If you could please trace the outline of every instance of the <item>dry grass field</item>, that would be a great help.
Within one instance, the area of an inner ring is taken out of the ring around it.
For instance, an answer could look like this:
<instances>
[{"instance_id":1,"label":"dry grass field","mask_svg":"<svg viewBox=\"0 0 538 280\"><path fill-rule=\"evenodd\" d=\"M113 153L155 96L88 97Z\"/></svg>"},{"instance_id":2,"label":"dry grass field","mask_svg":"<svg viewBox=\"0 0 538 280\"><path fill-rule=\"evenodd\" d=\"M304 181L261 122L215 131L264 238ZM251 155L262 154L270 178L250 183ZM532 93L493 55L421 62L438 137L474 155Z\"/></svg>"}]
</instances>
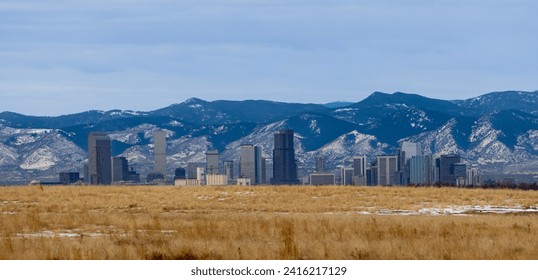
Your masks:
<instances>
[{"instance_id":1,"label":"dry grass field","mask_svg":"<svg viewBox=\"0 0 538 280\"><path fill-rule=\"evenodd\" d=\"M260 259L538 259L538 191L441 188L305 187L107 187L30 187L0 187L0 259Z\"/></svg>"}]
</instances>

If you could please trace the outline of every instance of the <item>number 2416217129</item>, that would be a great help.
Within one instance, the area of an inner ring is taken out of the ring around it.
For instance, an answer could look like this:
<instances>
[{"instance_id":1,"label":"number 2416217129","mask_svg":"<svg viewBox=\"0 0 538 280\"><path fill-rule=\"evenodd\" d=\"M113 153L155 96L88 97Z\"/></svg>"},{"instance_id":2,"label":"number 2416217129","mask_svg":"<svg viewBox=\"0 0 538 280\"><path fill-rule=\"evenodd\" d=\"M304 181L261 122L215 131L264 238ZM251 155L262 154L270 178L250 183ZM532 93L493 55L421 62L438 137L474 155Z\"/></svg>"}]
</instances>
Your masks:
<instances>
[{"instance_id":1,"label":"number 2416217129","mask_svg":"<svg viewBox=\"0 0 538 280\"><path fill-rule=\"evenodd\" d=\"M315 275L322 276L320 275L343 276L347 271L347 267L284 267L284 275L302 276L303 275L307 276L308 275Z\"/></svg>"}]
</instances>

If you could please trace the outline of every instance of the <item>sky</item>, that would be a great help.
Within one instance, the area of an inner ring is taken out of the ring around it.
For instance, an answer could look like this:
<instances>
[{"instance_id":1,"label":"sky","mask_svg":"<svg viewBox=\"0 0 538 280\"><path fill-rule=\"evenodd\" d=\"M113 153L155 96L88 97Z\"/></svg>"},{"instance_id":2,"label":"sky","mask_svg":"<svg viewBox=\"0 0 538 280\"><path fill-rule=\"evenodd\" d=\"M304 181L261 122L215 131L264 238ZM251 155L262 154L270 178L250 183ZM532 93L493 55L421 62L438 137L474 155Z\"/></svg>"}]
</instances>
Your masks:
<instances>
[{"instance_id":1,"label":"sky","mask_svg":"<svg viewBox=\"0 0 538 280\"><path fill-rule=\"evenodd\" d=\"M375 91L415 93L438 99L464 99L495 91L511 90L538 91L538 1L530 0L437 0L366 1L356 0L37 0L0 0L0 110L33 115L55 116L95 109L154 110L195 97L210 101L260 99L288 102L315 103L342 101L358 102Z\"/></svg>"}]
</instances>

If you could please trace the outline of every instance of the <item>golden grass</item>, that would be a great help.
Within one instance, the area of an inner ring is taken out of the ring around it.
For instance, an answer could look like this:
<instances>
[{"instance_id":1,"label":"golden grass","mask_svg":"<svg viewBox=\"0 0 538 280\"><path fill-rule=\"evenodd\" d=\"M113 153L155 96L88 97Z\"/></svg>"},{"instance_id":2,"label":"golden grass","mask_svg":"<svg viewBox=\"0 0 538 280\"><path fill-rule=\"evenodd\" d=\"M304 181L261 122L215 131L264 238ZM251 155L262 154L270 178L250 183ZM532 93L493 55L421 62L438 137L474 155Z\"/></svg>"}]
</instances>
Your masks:
<instances>
[{"instance_id":1,"label":"golden grass","mask_svg":"<svg viewBox=\"0 0 538 280\"><path fill-rule=\"evenodd\" d=\"M529 213L511 214L475 214L465 216L445 215L377 215L378 211L416 211L420 209L466 206L501 206L527 208L538 208L538 192L530 191L439 188L290 187L45 187L4 187L0 189L0 259L538 259L538 214Z\"/></svg>"}]
</instances>

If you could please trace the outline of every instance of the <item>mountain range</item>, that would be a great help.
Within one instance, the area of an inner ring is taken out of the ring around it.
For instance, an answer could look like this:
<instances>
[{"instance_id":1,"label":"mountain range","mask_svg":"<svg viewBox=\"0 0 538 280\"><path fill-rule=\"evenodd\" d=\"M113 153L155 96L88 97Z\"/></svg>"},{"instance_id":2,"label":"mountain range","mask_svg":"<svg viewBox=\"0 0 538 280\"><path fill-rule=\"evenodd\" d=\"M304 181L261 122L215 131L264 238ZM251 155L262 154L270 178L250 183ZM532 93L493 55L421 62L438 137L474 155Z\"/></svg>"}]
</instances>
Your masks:
<instances>
[{"instance_id":1,"label":"mountain range","mask_svg":"<svg viewBox=\"0 0 538 280\"><path fill-rule=\"evenodd\" d=\"M126 156L132 167L144 175L153 169L152 137L154 130L163 129L167 132L169 174L190 162L204 162L206 150L220 150L222 160L239 160L239 145L247 143L261 146L264 157L272 158L273 134L280 129L294 129L298 163L301 175L313 171L315 156L325 157L329 169L350 164L353 156L366 155L372 160L379 154L392 154L403 140L421 142L424 152L435 155L452 153L459 154L465 162L477 165L485 173L538 173L538 92L507 91L490 93L466 100L443 100L428 98L421 95L397 92L392 94L375 92L358 103L340 102L321 104L286 103L262 100L228 101L220 100L211 102L195 98L157 110L146 112L120 110L104 111L95 110L56 117L28 116L11 112L0 112L0 183L23 183L33 179L55 182L60 171L80 171L87 158L87 136L90 131L105 131L111 135L113 156Z\"/></svg>"}]
</instances>

